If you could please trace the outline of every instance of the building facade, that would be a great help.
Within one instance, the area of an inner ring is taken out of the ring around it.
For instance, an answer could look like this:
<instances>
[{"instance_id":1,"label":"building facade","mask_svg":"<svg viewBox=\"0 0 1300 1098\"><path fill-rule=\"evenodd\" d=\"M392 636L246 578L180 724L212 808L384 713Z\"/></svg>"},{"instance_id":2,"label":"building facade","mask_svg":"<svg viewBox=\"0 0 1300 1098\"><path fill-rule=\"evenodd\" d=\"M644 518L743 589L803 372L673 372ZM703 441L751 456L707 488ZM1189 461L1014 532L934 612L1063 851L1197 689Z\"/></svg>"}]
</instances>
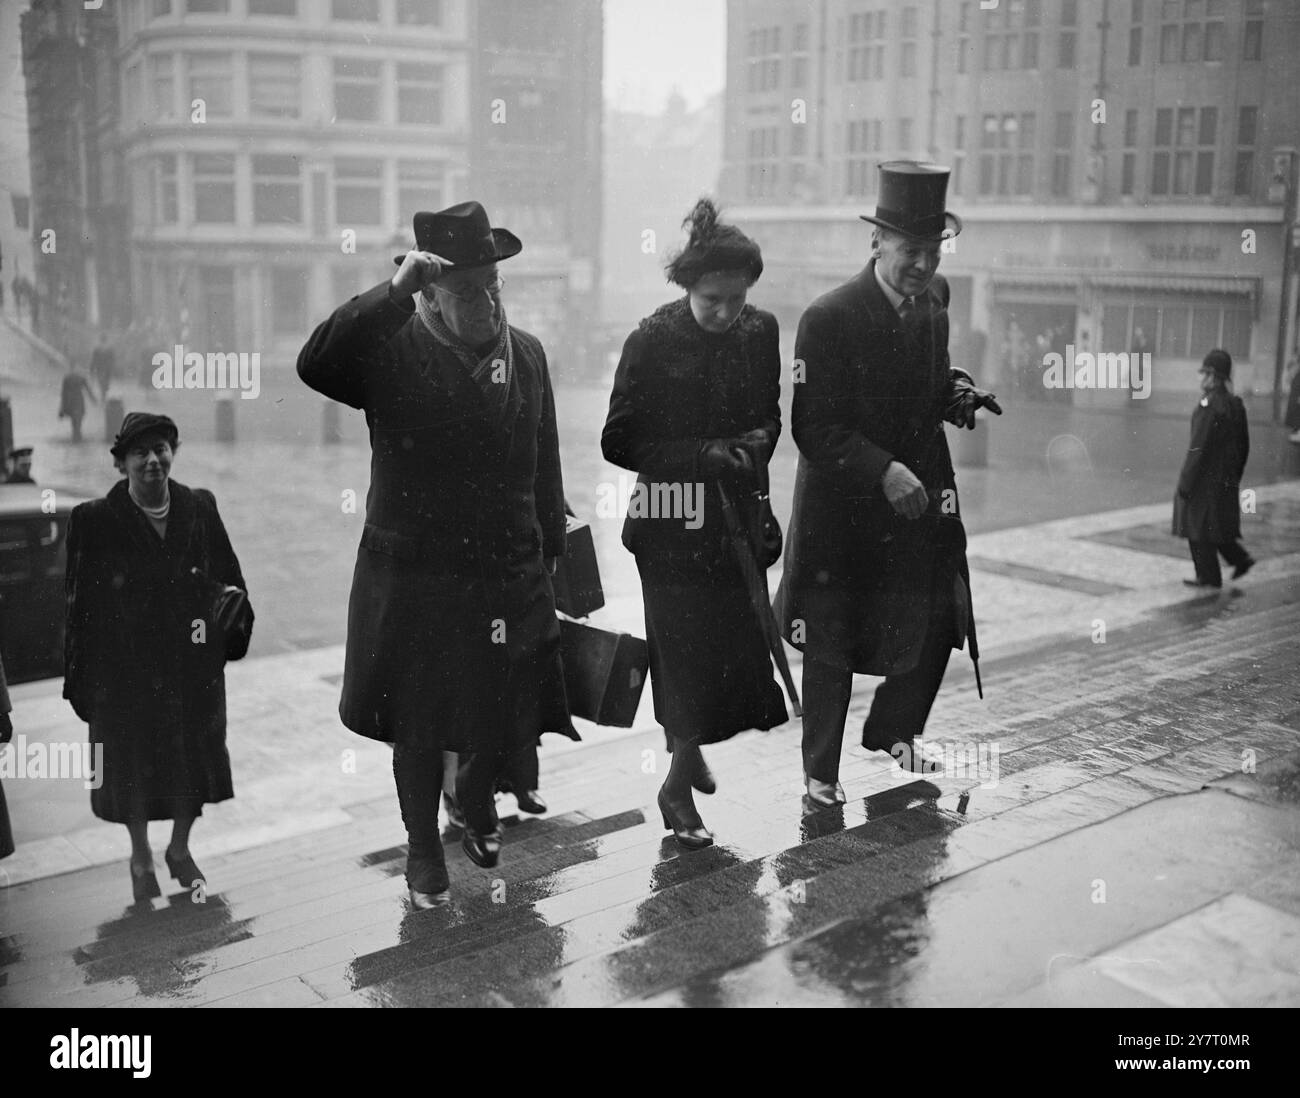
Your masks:
<instances>
[{"instance_id":1,"label":"building facade","mask_svg":"<svg viewBox=\"0 0 1300 1098\"><path fill-rule=\"evenodd\" d=\"M537 334L547 349L555 377L580 376L599 366L594 347L600 312L602 214L602 130L603 18L600 0L475 0L474 98L470 182L472 193L486 205L494 221L514 231L524 241L524 251L508 264L506 300L512 322Z\"/></svg>"},{"instance_id":2,"label":"building facade","mask_svg":"<svg viewBox=\"0 0 1300 1098\"><path fill-rule=\"evenodd\" d=\"M998 385L1022 388L1027 398L1106 404L1131 394L1043 390L1042 359L1047 351L1151 352L1156 396L1194 391L1199 358L1212 346L1227 346L1238 363L1237 388L1266 397L1274 391L1289 215L1275 174L1285 175L1291 161L1273 151L1295 144L1300 113L1300 7L1269 0L732 0L729 9L724 197L766 248L765 287L787 329L811 300L858 269L869 254L870 229L857 215L874 209L878 164L896 158L931 160L952 166L948 203L966 225L942 259L952 289L953 352Z\"/></svg>"}]
</instances>

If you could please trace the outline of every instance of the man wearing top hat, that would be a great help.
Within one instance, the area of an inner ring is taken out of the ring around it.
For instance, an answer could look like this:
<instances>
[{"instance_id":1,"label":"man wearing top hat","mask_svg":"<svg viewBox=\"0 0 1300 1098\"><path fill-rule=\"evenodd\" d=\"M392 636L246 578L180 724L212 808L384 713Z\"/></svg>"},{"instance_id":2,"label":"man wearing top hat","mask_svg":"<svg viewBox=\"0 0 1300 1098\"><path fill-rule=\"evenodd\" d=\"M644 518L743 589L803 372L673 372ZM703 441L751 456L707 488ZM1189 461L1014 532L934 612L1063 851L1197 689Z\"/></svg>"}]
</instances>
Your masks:
<instances>
[{"instance_id":1,"label":"man wearing top hat","mask_svg":"<svg viewBox=\"0 0 1300 1098\"><path fill-rule=\"evenodd\" d=\"M884 676L863 728L863 746L893 754L904 768L921 772L929 766L914 754L913 741L922 732L952 650L973 639L964 534L943 422L973 428L978 407L1001 413L992 395L976 388L968 374L951 366L947 349L949 285L937 272L942 241L961 232L960 218L945 210L947 168L899 160L881 166L877 214L861 218L873 224L871 261L857 276L814 301L802 316L797 334L792 429L800 454L784 572L774 605L786 640L803 651L803 755L805 783L810 800L821 805L844 802L838 768L854 673Z\"/></svg>"},{"instance_id":2,"label":"man wearing top hat","mask_svg":"<svg viewBox=\"0 0 1300 1098\"><path fill-rule=\"evenodd\" d=\"M297 359L300 378L322 394L365 412L372 447L371 482L351 593L340 716L351 731L394 744L394 777L409 841L407 879L414 907L445 903L448 881L437 823L443 750L462 753L455 791L466 822L462 844L469 857L484 868L496 864L502 836L494 807L494 785L513 755L532 748L543 731L572 735L559 660L559 634L549 573L565 547L565 514L554 403L545 353L537 339L507 322L498 265L523 250L518 237L491 224L481 204L470 202L414 216L415 244L393 277L343 304L314 332Z\"/></svg>"}]
</instances>

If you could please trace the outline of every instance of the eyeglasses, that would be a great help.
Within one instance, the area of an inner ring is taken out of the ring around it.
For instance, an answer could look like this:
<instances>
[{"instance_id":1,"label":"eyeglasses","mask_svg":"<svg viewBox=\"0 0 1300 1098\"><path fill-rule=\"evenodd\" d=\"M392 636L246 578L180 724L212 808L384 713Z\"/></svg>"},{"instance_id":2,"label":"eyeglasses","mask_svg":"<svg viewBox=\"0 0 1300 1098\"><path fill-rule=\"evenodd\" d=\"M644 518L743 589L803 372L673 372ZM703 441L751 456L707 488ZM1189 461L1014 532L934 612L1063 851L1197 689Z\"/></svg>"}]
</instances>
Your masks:
<instances>
[{"instance_id":1,"label":"eyeglasses","mask_svg":"<svg viewBox=\"0 0 1300 1098\"><path fill-rule=\"evenodd\" d=\"M486 293L491 297L497 296L502 290L505 284L504 278L498 275L490 282L482 286L473 287L468 294L458 293L444 286L435 284L435 289L467 304L477 301L479 293Z\"/></svg>"}]
</instances>

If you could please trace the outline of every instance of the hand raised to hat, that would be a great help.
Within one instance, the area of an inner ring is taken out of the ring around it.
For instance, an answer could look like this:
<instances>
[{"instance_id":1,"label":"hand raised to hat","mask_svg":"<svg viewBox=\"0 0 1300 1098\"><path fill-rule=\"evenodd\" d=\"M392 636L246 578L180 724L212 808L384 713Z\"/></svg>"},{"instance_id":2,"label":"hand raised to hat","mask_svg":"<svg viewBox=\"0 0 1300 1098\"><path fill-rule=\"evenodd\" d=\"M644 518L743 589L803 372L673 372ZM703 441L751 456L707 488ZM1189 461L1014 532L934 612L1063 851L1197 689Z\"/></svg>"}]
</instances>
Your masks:
<instances>
[{"instance_id":1,"label":"hand raised to hat","mask_svg":"<svg viewBox=\"0 0 1300 1098\"><path fill-rule=\"evenodd\" d=\"M406 300L435 282L446 270L454 266L452 262L433 253L413 249L407 253L390 283L389 294L395 300Z\"/></svg>"}]
</instances>

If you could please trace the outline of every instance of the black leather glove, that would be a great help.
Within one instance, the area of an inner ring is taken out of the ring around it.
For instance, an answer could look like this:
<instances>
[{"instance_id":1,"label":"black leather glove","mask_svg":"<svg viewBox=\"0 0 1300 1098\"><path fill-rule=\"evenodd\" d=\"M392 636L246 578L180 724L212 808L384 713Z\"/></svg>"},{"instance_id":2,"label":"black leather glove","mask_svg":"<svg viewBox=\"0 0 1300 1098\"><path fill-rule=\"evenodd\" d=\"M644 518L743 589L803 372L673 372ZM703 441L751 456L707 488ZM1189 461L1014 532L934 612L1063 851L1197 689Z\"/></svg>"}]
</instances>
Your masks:
<instances>
[{"instance_id":1,"label":"black leather glove","mask_svg":"<svg viewBox=\"0 0 1300 1098\"><path fill-rule=\"evenodd\" d=\"M733 485L743 485L753 481L754 471L752 461L741 446L743 439L715 439L706 441L700 450L699 467L703 474Z\"/></svg>"},{"instance_id":2,"label":"black leather glove","mask_svg":"<svg viewBox=\"0 0 1300 1098\"><path fill-rule=\"evenodd\" d=\"M976 413L981 406L998 415L1002 415L1002 410L996 400L995 394L980 389L959 375L954 381L954 393L944 414L945 420L959 427L973 429L976 422Z\"/></svg>"},{"instance_id":3,"label":"black leather glove","mask_svg":"<svg viewBox=\"0 0 1300 1098\"><path fill-rule=\"evenodd\" d=\"M0 714L0 744L7 744L12 740L13 730L12 723L9 713Z\"/></svg>"}]
</instances>

